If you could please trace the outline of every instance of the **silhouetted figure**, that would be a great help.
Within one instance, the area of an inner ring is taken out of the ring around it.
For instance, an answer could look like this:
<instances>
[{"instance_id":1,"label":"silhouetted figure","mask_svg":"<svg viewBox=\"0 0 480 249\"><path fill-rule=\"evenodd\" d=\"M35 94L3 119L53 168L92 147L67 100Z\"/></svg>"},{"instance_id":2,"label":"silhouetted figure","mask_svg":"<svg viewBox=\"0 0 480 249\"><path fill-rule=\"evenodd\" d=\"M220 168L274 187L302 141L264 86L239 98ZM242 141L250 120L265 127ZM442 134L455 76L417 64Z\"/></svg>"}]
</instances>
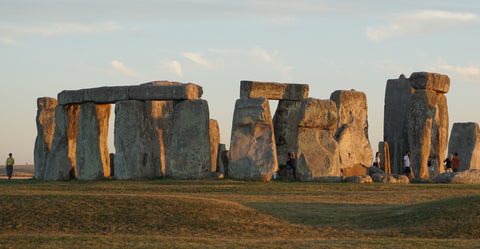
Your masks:
<instances>
[{"instance_id":1,"label":"silhouetted figure","mask_svg":"<svg viewBox=\"0 0 480 249\"><path fill-rule=\"evenodd\" d=\"M13 157L12 153L9 153L9 156L6 161L6 174L8 178L8 180L10 180L13 174L13 168L15 161Z\"/></svg>"}]
</instances>

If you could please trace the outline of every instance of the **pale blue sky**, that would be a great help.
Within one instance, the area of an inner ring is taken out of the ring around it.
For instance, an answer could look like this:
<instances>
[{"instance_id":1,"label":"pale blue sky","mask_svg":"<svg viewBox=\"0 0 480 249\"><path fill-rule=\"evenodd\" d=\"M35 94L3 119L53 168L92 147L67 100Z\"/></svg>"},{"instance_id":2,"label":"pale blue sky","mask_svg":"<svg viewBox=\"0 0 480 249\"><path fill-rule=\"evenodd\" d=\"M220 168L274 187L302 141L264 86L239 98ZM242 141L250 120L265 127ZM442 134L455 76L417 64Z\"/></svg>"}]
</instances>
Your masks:
<instances>
[{"instance_id":1,"label":"pale blue sky","mask_svg":"<svg viewBox=\"0 0 480 249\"><path fill-rule=\"evenodd\" d=\"M2 118L0 133L0 156L7 157L8 152L13 152L18 164L33 163L33 150L36 133L36 98L44 96L55 97L61 90L107 86L136 84L156 80L165 80L196 83L203 86L204 92L203 98L209 102L211 118L219 120L222 143L229 144L232 116L241 80L305 83L310 84L310 97L328 99L332 92L339 89L354 89L365 92L368 98L370 139L374 152L383 136L383 107L386 81L403 73L408 77L412 72L425 71L447 74L451 79L451 87L447 97L451 122L480 122L478 107L480 103L480 1L316 1L264 0L242 1L195 0L159 1L148 0L126 1L117 0L101 1L69 0L0 0L0 70Z\"/></svg>"}]
</instances>

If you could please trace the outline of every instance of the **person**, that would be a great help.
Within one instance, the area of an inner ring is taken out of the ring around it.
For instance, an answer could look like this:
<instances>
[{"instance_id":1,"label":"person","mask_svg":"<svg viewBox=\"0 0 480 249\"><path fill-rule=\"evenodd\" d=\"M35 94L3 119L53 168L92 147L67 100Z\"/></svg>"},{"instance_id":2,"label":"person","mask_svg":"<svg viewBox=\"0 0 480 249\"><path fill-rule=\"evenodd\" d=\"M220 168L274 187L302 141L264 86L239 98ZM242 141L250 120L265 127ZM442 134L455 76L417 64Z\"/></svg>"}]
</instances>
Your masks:
<instances>
[{"instance_id":1,"label":"person","mask_svg":"<svg viewBox=\"0 0 480 249\"><path fill-rule=\"evenodd\" d=\"M381 167L380 161L381 163L380 156L380 152L376 152L376 154L372 165L378 168L382 168Z\"/></svg>"},{"instance_id":2,"label":"person","mask_svg":"<svg viewBox=\"0 0 480 249\"><path fill-rule=\"evenodd\" d=\"M429 178L432 179L435 177L435 171L436 161L435 156L431 156L428 161L428 168L429 174Z\"/></svg>"},{"instance_id":3,"label":"person","mask_svg":"<svg viewBox=\"0 0 480 249\"><path fill-rule=\"evenodd\" d=\"M13 166L15 162L13 157L12 153L9 153L9 156L6 161L6 173L9 181L11 179L13 172Z\"/></svg>"},{"instance_id":4,"label":"person","mask_svg":"<svg viewBox=\"0 0 480 249\"><path fill-rule=\"evenodd\" d=\"M448 172L452 172L452 161L453 155L450 153L447 158L443 161L445 164L445 171Z\"/></svg>"},{"instance_id":5,"label":"person","mask_svg":"<svg viewBox=\"0 0 480 249\"><path fill-rule=\"evenodd\" d=\"M405 174L408 178L411 178L411 170L410 157L411 153L412 152L408 151L404 154L403 161L403 162Z\"/></svg>"},{"instance_id":6,"label":"person","mask_svg":"<svg viewBox=\"0 0 480 249\"><path fill-rule=\"evenodd\" d=\"M458 153L456 151L452 159L452 166L453 172L457 172L459 168L460 160L458 157Z\"/></svg>"},{"instance_id":7,"label":"person","mask_svg":"<svg viewBox=\"0 0 480 249\"><path fill-rule=\"evenodd\" d=\"M295 178L296 174L295 169L295 157L293 152L289 152L287 155L286 167L287 173L287 179L288 181L292 180L290 178L296 179Z\"/></svg>"}]
</instances>

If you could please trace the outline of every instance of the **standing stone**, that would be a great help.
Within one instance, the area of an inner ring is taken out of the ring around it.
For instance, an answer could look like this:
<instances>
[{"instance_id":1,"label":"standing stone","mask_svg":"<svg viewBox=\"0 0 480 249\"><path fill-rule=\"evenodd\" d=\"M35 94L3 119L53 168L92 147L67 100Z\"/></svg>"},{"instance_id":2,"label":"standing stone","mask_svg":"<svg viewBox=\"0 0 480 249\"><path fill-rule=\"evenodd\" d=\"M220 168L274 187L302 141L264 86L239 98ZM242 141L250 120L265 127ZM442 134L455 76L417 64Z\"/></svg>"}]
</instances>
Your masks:
<instances>
[{"instance_id":1,"label":"standing stone","mask_svg":"<svg viewBox=\"0 0 480 249\"><path fill-rule=\"evenodd\" d=\"M228 170L228 160L226 146L225 144L219 144L218 148L217 159L217 168L216 172L222 173L225 176L227 176Z\"/></svg>"},{"instance_id":2,"label":"standing stone","mask_svg":"<svg viewBox=\"0 0 480 249\"><path fill-rule=\"evenodd\" d=\"M145 101L128 100L116 102L115 107L115 126L114 139L116 152L114 165L115 169L115 175L116 179L132 179L153 177L155 173L155 165L152 159L152 145L155 134L153 129L151 129Z\"/></svg>"},{"instance_id":3,"label":"standing stone","mask_svg":"<svg viewBox=\"0 0 480 249\"><path fill-rule=\"evenodd\" d=\"M155 170L154 176L158 177L165 176L166 163L169 161L167 158L169 147L170 149L171 135L172 123L175 101L146 101L147 112L147 116L149 117L151 129L155 130L154 131L153 136L153 140L151 148L152 150L152 162L156 165Z\"/></svg>"},{"instance_id":4,"label":"standing stone","mask_svg":"<svg viewBox=\"0 0 480 249\"><path fill-rule=\"evenodd\" d=\"M34 154L34 173L36 179L43 180L45 172L47 157L51 149L55 128L55 109L57 105L57 100L53 98L44 97L37 99L37 114L36 119L37 135L35 143Z\"/></svg>"},{"instance_id":5,"label":"standing stone","mask_svg":"<svg viewBox=\"0 0 480 249\"><path fill-rule=\"evenodd\" d=\"M297 129L298 119L300 108L301 102L299 101L280 100L273 119L273 123L275 139L276 146L277 152L277 158L279 165L286 165L287 155L288 152L294 152L297 136Z\"/></svg>"},{"instance_id":6,"label":"standing stone","mask_svg":"<svg viewBox=\"0 0 480 249\"><path fill-rule=\"evenodd\" d=\"M233 178L269 181L278 168L275 143L274 139L273 128L268 99L261 97L259 98L240 98L236 102L233 120L230 146L229 157L229 170L228 174Z\"/></svg>"},{"instance_id":7,"label":"standing stone","mask_svg":"<svg viewBox=\"0 0 480 249\"><path fill-rule=\"evenodd\" d=\"M330 100L322 100L309 98L302 101L299 113L298 126L298 134L296 144L297 151L296 170L297 178L302 181L309 181L318 180L324 177L337 176L341 176L341 170L339 156L338 144L334 138L336 130L337 118L337 111L335 103Z\"/></svg>"},{"instance_id":8,"label":"standing stone","mask_svg":"<svg viewBox=\"0 0 480 249\"><path fill-rule=\"evenodd\" d=\"M166 167L166 175L178 179L196 179L210 176L215 169L212 168L210 149L209 126L209 116L208 103L204 100L198 99L196 100L189 100L183 101L177 104L173 113L172 126L172 132L170 148L168 152Z\"/></svg>"},{"instance_id":9,"label":"standing stone","mask_svg":"<svg viewBox=\"0 0 480 249\"><path fill-rule=\"evenodd\" d=\"M467 123L454 123L451 134L448 146L448 151L453 154L457 151L460 162L459 171L465 171L471 169L480 169L480 133L479 124L472 122Z\"/></svg>"},{"instance_id":10,"label":"standing stone","mask_svg":"<svg viewBox=\"0 0 480 249\"><path fill-rule=\"evenodd\" d=\"M338 90L331 94L330 99L336 103L338 116L337 128L335 136L339 146L340 160L343 168L349 168L354 167L357 165L370 166L372 159L372 149L369 142L368 137L367 101L365 93L356 91L355 90L347 91Z\"/></svg>"},{"instance_id":11,"label":"standing stone","mask_svg":"<svg viewBox=\"0 0 480 249\"><path fill-rule=\"evenodd\" d=\"M410 79L406 78L403 74L397 79L391 79L387 81L385 93L384 110L384 141L388 143L389 149L391 168L391 173L403 174L404 170L402 160L404 154L409 150L408 135L408 114L411 96L413 95L414 89L411 85Z\"/></svg>"},{"instance_id":12,"label":"standing stone","mask_svg":"<svg viewBox=\"0 0 480 249\"><path fill-rule=\"evenodd\" d=\"M76 165L78 177L79 180L100 180L110 176L109 152L107 143L108 131L108 121L111 111L111 105L109 104L97 105L93 103L85 103L80 105L80 111L78 125L78 132L76 156Z\"/></svg>"},{"instance_id":13,"label":"standing stone","mask_svg":"<svg viewBox=\"0 0 480 249\"><path fill-rule=\"evenodd\" d=\"M67 180L77 177L76 164L76 144L78 133L78 126L80 109L80 105L58 105L55 109L55 130L51 149L47 156L46 167L44 175L44 180Z\"/></svg>"},{"instance_id":14,"label":"standing stone","mask_svg":"<svg viewBox=\"0 0 480 249\"><path fill-rule=\"evenodd\" d=\"M212 164L212 168L214 172L219 172L217 167L218 165L217 161L218 155L218 149L220 142L220 131L218 123L218 121L210 118L209 125L210 149Z\"/></svg>"},{"instance_id":15,"label":"standing stone","mask_svg":"<svg viewBox=\"0 0 480 249\"><path fill-rule=\"evenodd\" d=\"M379 142L379 148L381 163L382 167L387 174L391 174L390 158L389 151L389 146L387 142Z\"/></svg>"}]
</instances>

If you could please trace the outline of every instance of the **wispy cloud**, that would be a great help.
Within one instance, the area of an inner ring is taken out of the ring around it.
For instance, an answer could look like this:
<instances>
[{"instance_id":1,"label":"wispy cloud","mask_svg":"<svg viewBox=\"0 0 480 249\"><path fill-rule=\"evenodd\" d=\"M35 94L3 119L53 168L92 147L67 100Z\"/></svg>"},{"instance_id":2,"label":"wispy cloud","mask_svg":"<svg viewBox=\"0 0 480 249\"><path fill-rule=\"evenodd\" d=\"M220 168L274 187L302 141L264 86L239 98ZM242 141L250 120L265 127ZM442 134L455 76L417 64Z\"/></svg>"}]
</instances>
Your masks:
<instances>
[{"instance_id":1,"label":"wispy cloud","mask_svg":"<svg viewBox=\"0 0 480 249\"><path fill-rule=\"evenodd\" d=\"M474 23L480 23L480 18L477 14L468 13L452 12L436 10L427 10L419 12L400 14L390 16L387 18L388 24L379 26L367 27L366 32L367 37L375 42L379 42L396 37L403 36L416 36L428 34L440 31L446 29L454 28L462 25Z\"/></svg>"},{"instance_id":2,"label":"wispy cloud","mask_svg":"<svg viewBox=\"0 0 480 249\"><path fill-rule=\"evenodd\" d=\"M163 67L167 68L167 70L179 76L179 77L183 77L182 69L181 66L180 62L176 60L171 60L173 61L164 62L162 63Z\"/></svg>"},{"instance_id":3,"label":"wispy cloud","mask_svg":"<svg viewBox=\"0 0 480 249\"><path fill-rule=\"evenodd\" d=\"M120 25L114 22L90 23L78 23L64 22L62 23L52 23L48 25L35 27L17 26L0 26L0 42L4 44L15 45L22 44L19 40L34 37L50 37L70 35L80 35L89 33L110 32L114 32L122 29Z\"/></svg>"},{"instance_id":4,"label":"wispy cloud","mask_svg":"<svg viewBox=\"0 0 480 249\"><path fill-rule=\"evenodd\" d=\"M139 78L139 76L136 72L131 69L127 67L121 62L116 60L112 60L111 63L111 65L115 70L120 72L128 76L135 77L135 78Z\"/></svg>"},{"instance_id":5,"label":"wispy cloud","mask_svg":"<svg viewBox=\"0 0 480 249\"><path fill-rule=\"evenodd\" d=\"M182 56L188 59L197 64L210 69L214 67L212 62L205 59L201 53L182 53Z\"/></svg>"}]
</instances>

